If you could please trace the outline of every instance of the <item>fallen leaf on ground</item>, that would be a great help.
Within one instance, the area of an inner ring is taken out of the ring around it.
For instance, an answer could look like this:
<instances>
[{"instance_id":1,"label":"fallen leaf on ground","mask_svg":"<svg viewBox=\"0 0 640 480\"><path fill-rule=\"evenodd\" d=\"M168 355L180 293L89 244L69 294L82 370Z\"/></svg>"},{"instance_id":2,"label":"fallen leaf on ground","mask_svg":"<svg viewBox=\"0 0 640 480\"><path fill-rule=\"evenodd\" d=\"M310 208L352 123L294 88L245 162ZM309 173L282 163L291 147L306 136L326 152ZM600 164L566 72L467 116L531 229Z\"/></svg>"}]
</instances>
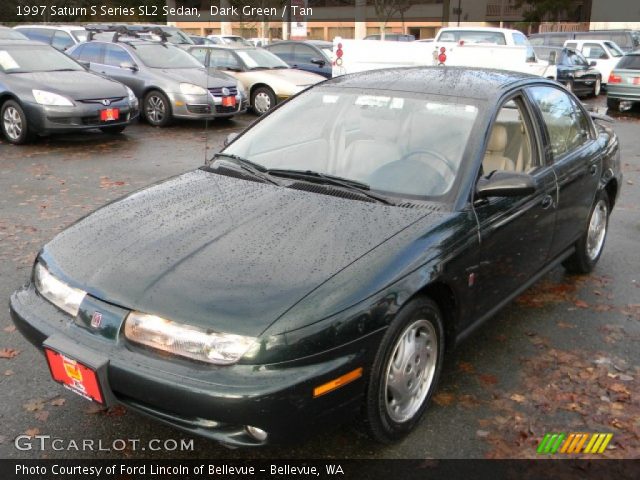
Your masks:
<instances>
[{"instance_id":1,"label":"fallen leaf on ground","mask_svg":"<svg viewBox=\"0 0 640 480\"><path fill-rule=\"evenodd\" d=\"M525 401L525 397L519 394L514 394L510 396L510 399L519 403L521 403Z\"/></svg>"},{"instance_id":2,"label":"fallen leaf on ground","mask_svg":"<svg viewBox=\"0 0 640 480\"><path fill-rule=\"evenodd\" d=\"M44 408L44 401L40 399L32 399L27 402L28 403L23 404L23 408L27 411L32 412L36 411L41 410Z\"/></svg>"},{"instance_id":3,"label":"fallen leaf on ground","mask_svg":"<svg viewBox=\"0 0 640 480\"><path fill-rule=\"evenodd\" d=\"M41 431L37 428L30 428L24 432L25 435L32 436L38 435L40 432Z\"/></svg>"},{"instance_id":4,"label":"fallen leaf on ground","mask_svg":"<svg viewBox=\"0 0 640 480\"><path fill-rule=\"evenodd\" d=\"M589 308L589 304L586 302L582 300L576 300L574 303L576 307L581 308Z\"/></svg>"},{"instance_id":5,"label":"fallen leaf on ground","mask_svg":"<svg viewBox=\"0 0 640 480\"><path fill-rule=\"evenodd\" d=\"M9 369L4 372L5 377L6 376L10 376L14 375L14 371L10 369Z\"/></svg>"},{"instance_id":6,"label":"fallen leaf on ground","mask_svg":"<svg viewBox=\"0 0 640 480\"><path fill-rule=\"evenodd\" d=\"M6 327L2 330L8 333L12 333L16 331L16 327L13 325L11 325Z\"/></svg>"},{"instance_id":7,"label":"fallen leaf on ground","mask_svg":"<svg viewBox=\"0 0 640 480\"><path fill-rule=\"evenodd\" d=\"M20 352L20 350L9 348L4 348L0 349L0 358L11 359L18 355Z\"/></svg>"},{"instance_id":8,"label":"fallen leaf on ground","mask_svg":"<svg viewBox=\"0 0 640 480\"><path fill-rule=\"evenodd\" d=\"M50 404L54 406L60 406L64 405L66 401L64 398L60 397L52 400L51 400Z\"/></svg>"},{"instance_id":9,"label":"fallen leaf on ground","mask_svg":"<svg viewBox=\"0 0 640 480\"><path fill-rule=\"evenodd\" d=\"M491 433L485 430L477 430L476 433L477 436L482 437L486 437Z\"/></svg>"},{"instance_id":10,"label":"fallen leaf on ground","mask_svg":"<svg viewBox=\"0 0 640 480\"><path fill-rule=\"evenodd\" d=\"M46 422L49 416L49 412L45 410L40 411L36 412L35 417L37 419L43 422Z\"/></svg>"},{"instance_id":11,"label":"fallen leaf on ground","mask_svg":"<svg viewBox=\"0 0 640 480\"><path fill-rule=\"evenodd\" d=\"M480 381L485 384L490 385L494 385L498 383L498 379L494 375L486 374L482 374L478 375Z\"/></svg>"},{"instance_id":12,"label":"fallen leaf on ground","mask_svg":"<svg viewBox=\"0 0 640 480\"><path fill-rule=\"evenodd\" d=\"M473 373L475 369L472 363L461 361L458 365L459 370L460 370L466 373Z\"/></svg>"},{"instance_id":13,"label":"fallen leaf on ground","mask_svg":"<svg viewBox=\"0 0 640 480\"><path fill-rule=\"evenodd\" d=\"M102 412L106 410L107 409L95 403L91 403L85 410L85 413L90 414L97 414Z\"/></svg>"},{"instance_id":14,"label":"fallen leaf on ground","mask_svg":"<svg viewBox=\"0 0 640 480\"><path fill-rule=\"evenodd\" d=\"M452 404L455 400L455 395L451 393L445 392L441 392L436 394L433 398L434 402L439 405L442 406L448 406Z\"/></svg>"}]
</instances>

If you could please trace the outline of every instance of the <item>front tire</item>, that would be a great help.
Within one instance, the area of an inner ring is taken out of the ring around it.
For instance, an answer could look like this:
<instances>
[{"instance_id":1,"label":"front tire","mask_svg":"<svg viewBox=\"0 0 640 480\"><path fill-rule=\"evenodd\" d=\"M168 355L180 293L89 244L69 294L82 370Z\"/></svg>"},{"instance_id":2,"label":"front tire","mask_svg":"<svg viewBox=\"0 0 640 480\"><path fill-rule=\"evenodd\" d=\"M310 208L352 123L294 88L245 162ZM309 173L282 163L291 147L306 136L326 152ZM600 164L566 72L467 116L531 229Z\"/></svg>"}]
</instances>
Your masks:
<instances>
[{"instance_id":1,"label":"front tire","mask_svg":"<svg viewBox=\"0 0 640 480\"><path fill-rule=\"evenodd\" d=\"M401 439L416 427L426 409L437 384L442 367L444 355L444 340L443 317L436 303L427 298L420 297L410 301L397 315L385 334L375 358L367 387L367 395L365 403L365 420L369 435L379 442L388 444Z\"/></svg>"},{"instance_id":2,"label":"front tire","mask_svg":"<svg viewBox=\"0 0 640 480\"><path fill-rule=\"evenodd\" d=\"M275 94L272 89L268 87L262 86L254 89L251 95L251 105L255 113L260 116L268 112L272 108L276 105L276 98Z\"/></svg>"},{"instance_id":3,"label":"front tire","mask_svg":"<svg viewBox=\"0 0 640 480\"><path fill-rule=\"evenodd\" d=\"M3 133L8 142L17 145L28 143L34 138L34 134L31 130L25 113L20 104L13 100L7 100L2 106L0 110L0 124Z\"/></svg>"},{"instance_id":4,"label":"front tire","mask_svg":"<svg viewBox=\"0 0 640 480\"><path fill-rule=\"evenodd\" d=\"M581 237L575 244L576 251L562 264L569 273L578 274L586 274L592 271L600 257L603 250L608 229L608 224L610 212L610 202L606 192L600 192L597 197L590 214L586 232Z\"/></svg>"},{"instance_id":5,"label":"front tire","mask_svg":"<svg viewBox=\"0 0 640 480\"><path fill-rule=\"evenodd\" d=\"M598 97L600 95L601 89L601 79L599 78L597 78L595 84L594 83L594 88L592 94L594 97Z\"/></svg>"},{"instance_id":6,"label":"front tire","mask_svg":"<svg viewBox=\"0 0 640 480\"><path fill-rule=\"evenodd\" d=\"M169 125L172 119L171 107L167 96L158 90L153 90L146 94L143 103L143 111L147 122L153 126L162 127Z\"/></svg>"}]
</instances>

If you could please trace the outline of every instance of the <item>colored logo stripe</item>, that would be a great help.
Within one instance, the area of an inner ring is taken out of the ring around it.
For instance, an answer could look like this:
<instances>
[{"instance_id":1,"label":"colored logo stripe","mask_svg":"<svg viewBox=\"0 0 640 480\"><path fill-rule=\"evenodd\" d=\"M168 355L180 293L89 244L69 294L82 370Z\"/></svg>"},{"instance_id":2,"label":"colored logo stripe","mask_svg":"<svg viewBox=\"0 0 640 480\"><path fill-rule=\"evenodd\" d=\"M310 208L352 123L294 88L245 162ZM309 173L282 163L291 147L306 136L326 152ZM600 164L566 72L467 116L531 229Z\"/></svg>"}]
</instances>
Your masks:
<instances>
[{"instance_id":1,"label":"colored logo stripe","mask_svg":"<svg viewBox=\"0 0 640 480\"><path fill-rule=\"evenodd\" d=\"M589 453L596 453L600 454L604 452L613 436L611 433L574 433L567 434L561 433L547 433L540 443L537 449L537 454L552 454L559 453L566 454Z\"/></svg>"}]
</instances>

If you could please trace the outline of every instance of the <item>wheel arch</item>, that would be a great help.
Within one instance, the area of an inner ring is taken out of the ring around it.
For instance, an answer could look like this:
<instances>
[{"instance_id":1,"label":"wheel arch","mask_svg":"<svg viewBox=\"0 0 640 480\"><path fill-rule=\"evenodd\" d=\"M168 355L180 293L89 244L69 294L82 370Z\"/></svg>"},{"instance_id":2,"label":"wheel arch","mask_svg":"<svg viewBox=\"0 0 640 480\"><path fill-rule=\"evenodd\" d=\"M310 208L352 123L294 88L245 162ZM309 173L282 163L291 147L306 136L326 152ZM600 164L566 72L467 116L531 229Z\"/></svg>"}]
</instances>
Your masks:
<instances>
[{"instance_id":1,"label":"wheel arch","mask_svg":"<svg viewBox=\"0 0 640 480\"><path fill-rule=\"evenodd\" d=\"M271 90L276 98L276 102L277 100L277 95L275 94L275 90L269 85L263 82L259 82L261 83L256 83L251 86L250 89L250 98L252 97L254 92L257 88L264 87L265 87Z\"/></svg>"},{"instance_id":2,"label":"wheel arch","mask_svg":"<svg viewBox=\"0 0 640 480\"><path fill-rule=\"evenodd\" d=\"M458 304L454 290L446 283L440 280L436 280L422 287L412 298L416 296L426 296L435 302L438 306L442 314L445 333L445 350L451 350L455 344L456 330L455 326L456 324Z\"/></svg>"},{"instance_id":3,"label":"wheel arch","mask_svg":"<svg viewBox=\"0 0 640 480\"><path fill-rule=\"evenodd\" d=\"M616 178L611 178L607 183L604 188L605 192L606 192L609 199L610 205L609 204L610 211L614 207L616 200L619 187L618 182Z\"/></svg>"}]
</instances>

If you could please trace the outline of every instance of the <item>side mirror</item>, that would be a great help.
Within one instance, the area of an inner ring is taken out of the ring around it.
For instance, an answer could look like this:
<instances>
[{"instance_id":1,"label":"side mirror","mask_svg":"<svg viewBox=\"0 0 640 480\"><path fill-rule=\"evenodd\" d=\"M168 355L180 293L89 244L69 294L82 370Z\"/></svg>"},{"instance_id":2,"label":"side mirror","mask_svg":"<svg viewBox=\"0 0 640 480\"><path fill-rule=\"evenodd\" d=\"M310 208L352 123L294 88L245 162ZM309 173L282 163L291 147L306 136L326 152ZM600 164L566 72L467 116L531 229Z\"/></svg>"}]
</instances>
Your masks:
<instances>
[{"instance_id":1,"label":"side mirror","mask_svg":"<svg viewBox=\"0 0 640 480\"><path fill-rule=\"evenodd\" d=\"M593 66L592 67L597 65L597 62L595 61L590 61L589 64L589 66Z\"/></svg>"},{"instance_id":2,"label":"side mirror","mask_svg":"<svg viewBox=\"0 0 640 480\"><path fill-rule=\"evenodd\" d=\"M478 182L476 194L478 198L501 197L520 197L532 194L536 191L536 186L534 177L525 173L506 171L496 171L488 178L481 178Z\"/></svg>"},{"instance_id":3,"label":"side mirror","mask_svg":"<svg viewBox=\"0 0 640 480\"><path fill-rule=\"evenodd\" d=\"M236 132L232 132L226 137L224 141L224 145L225 147L235 140L235 139L239 134Z\"/></svg>"},{"instance_id":4,"label":"side mirror","mask_svg":"<svg viewBox=\"0 0 640 480\"><path fill-rule=\"evenodd\" d=\"M118 66L123 69L128 69L132 71L133 72L137 72L138 70L138 66L130 62L123 62Z\"/></svg>"},{"instance_id":5,"label":"side mirror","mask_svg":"<svg viewBox=\"0 0 640 480\"><path fill-rule=\"evenodd\" d=\"M325 65L326 61L320 58L313 58L309 61L313 64L315 64L321 67L322 67Z\"/></svg>"}]
</instances>

